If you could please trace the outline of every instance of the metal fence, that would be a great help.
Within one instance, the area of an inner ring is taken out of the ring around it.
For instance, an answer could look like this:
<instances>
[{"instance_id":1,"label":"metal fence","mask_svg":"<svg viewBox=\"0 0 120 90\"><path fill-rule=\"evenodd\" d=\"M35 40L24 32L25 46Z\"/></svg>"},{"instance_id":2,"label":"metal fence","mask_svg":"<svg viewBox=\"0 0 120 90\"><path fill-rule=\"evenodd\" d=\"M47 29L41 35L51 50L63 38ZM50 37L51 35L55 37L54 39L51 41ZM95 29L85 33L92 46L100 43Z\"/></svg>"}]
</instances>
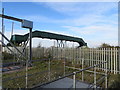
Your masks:
<instances>
[{"instance_id":1,"label":"metal fence","mask_svg":"<svg viewBox=\"0 0 120 90\"><path fill-rule=\"evenodd\" d=\"M107 67L110 71L110 72L115 74L120 73L120 66L119 55L118 48L58 48L60 49L54 48L53 51L53 56L54 58L58 58L63 59L61 58L66 58L66 60L69 60L73 62L73 64L82 64L82 58L84 58L84 65L90 67L88 66L93 66L93 65L101 63L107 61L108 63ZM101 65L96 69L105 70L105 65ZM57 52L59 53L56 53Z\"/></svg>"},{"instance_id":2,"label":"metal fence","mask_svg":"<svg viewBox=\"0 0 120 90\"><path fill-rule=\"evenodd\" d=\"M33 58L35 59L39 58L37 59L48 58L52 58L57 60L60 59L58 60L63 60L65 59L69 61L72 61L72 64L76 64L80 65L78 64L82 65L82 59L84 59L84 66L93 66L93 65L101 63L107 61L108 63L107 67L110 71L110 72L115 74L120 73L120 68L119 53L119 48L67 48L69 47L62 48L58 47L60 48L55 47L47 48L42 47L40 48L33 48ZM105 65L101 65L96 69L105 70ZM13 51L16 52L15 48ZM5 50L7 50L6 48Z\"/></svg>"}]
</instances>

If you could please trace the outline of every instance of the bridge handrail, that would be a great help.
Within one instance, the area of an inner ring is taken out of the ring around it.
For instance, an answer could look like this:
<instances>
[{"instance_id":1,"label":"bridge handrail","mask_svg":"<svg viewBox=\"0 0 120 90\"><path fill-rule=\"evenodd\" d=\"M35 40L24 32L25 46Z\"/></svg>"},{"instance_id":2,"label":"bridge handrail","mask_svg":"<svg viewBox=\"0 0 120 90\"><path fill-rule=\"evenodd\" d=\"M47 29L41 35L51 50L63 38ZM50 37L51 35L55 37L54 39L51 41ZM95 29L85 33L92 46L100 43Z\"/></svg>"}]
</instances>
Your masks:
<instances>
[{"instance_id":1,"label":"bridge handrail","mask_svg":"<svg viewBox=\"0 0 120 90\"><path fill-rule=\"evenodd\" d=\"M77 75L75 74L80 73L86 70L99 66L103 64L107 63L107 61L104 62L99 64L97 64L93 66L91 66L81 70L68 74L62 77L60 77L56 79L42 84L33 86L32 88L37 88L45 85L56 81L70 76Z\"/></svg>"}]
</instances>

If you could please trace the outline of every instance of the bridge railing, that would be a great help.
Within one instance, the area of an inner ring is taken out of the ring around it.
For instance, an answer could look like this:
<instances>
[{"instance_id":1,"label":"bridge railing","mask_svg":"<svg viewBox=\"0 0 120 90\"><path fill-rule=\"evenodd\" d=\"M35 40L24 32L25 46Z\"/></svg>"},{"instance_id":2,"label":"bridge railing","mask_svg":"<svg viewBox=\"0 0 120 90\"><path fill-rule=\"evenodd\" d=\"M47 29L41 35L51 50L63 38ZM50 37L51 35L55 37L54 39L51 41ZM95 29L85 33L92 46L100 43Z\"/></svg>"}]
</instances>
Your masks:
<instances>
[{"instance_id":1,"label":"bridge railing","mask_svg":"<svg viewBox=\"0 0 120 90\"><path fill-rule=\"evenodd\" d=\"M76 86L76 75L79 73L83 73L85 71L93 68L94 70L94 81L91 85L90 83L90 87L87 87L89 88L93 87L91 88L97 88L98 87L97 84L99 81L105 79L105 88L107 88L107 75L108 71L107 66L107 62L102 62L104 63L97 64L93 66L88 67L78 71L68 74L64 76L60 77L56 79L42 84L36 85L33 87L31 88L41 88L46 85L59 80L63 79L67 77L73 76L73 83L72 87L74 88L78 88ZM106 70L104 74L104 77L100 78L97 82L96 77L96 73L97 75L96 71L96 67L100 66L100 65L104 64L106 65ZM69 68L69 67L68 66L68 68Z\"/></svg>"}]
</instances>

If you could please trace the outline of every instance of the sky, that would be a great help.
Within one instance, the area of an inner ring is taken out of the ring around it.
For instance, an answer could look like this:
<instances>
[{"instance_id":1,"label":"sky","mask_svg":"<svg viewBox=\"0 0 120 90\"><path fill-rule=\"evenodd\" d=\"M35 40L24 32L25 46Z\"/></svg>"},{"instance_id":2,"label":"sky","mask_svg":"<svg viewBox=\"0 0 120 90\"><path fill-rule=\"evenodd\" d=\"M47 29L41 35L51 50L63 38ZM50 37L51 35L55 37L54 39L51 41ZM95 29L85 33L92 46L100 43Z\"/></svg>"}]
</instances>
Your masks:
<instances>
[{"instance_id":1,"label":"sky","mask_svg":"<svg viewBox=\"0 0 120 90\"><path fill-rule=\"evenodd\" d=\"M87 42L88 46L91 47L97 47L101 45L103 43L107 43L114 46L118 45L118 3L116 2L3 2L2 5L5 10L4 13L7 15L24 19L33 21L34 26L33 27L33 31L35 30L51 32L61 34L66 35L83 38L84 41ZM12 34L25 34L29 32L29 30L21 28L21 24L17 22L14 22L14 33ZM4 20L5 28L5 33L8 38L10 38L11 34L11 25L13 21L9 20ZM43 42L44 44L44 46L47 45L53 44L53 40L52 42L48 42L51 40L43 39L35 39L37 38L33 39L33 46L37 46L39 42Z\"/></svg>"}]
</instances>

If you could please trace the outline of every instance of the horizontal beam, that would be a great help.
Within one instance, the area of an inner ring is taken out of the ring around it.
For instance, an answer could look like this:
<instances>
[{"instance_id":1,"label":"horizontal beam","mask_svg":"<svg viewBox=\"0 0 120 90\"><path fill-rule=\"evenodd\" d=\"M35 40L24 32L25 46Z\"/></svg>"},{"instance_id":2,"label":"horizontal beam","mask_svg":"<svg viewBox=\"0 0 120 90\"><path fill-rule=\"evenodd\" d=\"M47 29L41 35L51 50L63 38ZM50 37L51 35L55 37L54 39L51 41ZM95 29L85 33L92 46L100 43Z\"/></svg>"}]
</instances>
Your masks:
<instances>
[{"instance_id":1,"label":"horizontal beam","mask_svg":"<svg viewBox=\"0 0 120 90\"><path fill-rule=\"evenodd\" d=\"M5 15L1 14L0 13L0 17L7 19L14 20L14 21L23 22L23 20L18 18Z\"/></svg>"}]
</instances>

